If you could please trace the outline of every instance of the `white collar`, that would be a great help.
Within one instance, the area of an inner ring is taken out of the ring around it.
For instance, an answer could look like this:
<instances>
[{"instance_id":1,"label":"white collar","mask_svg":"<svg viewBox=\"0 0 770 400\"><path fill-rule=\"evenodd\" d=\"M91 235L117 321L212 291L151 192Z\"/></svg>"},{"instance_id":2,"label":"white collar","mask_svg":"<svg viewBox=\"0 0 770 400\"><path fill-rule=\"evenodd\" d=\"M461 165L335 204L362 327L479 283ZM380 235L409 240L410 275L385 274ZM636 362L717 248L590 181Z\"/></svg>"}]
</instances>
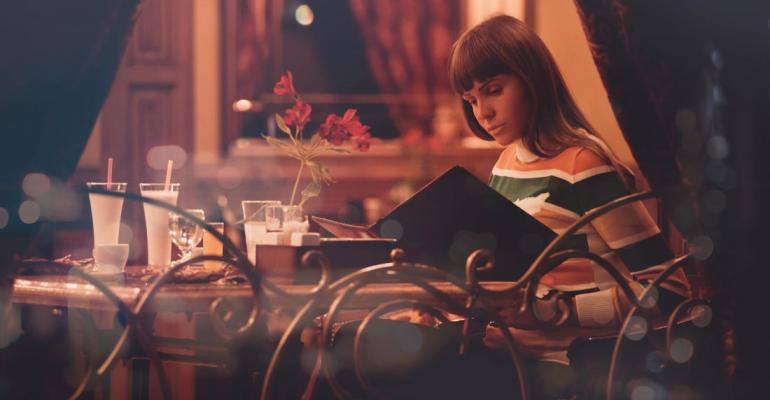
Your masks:
<instances>
[{"instance_id":1,"label":"white collar","mask_svg":"<svg viewBox=\"0 0 770 400\"><path fill-rule=\"evenodd\" d=\"M521 139L514 142L515 150L515 156L518 161L525 163L531 163L541 158L540 157L528 150L523 143Z\"/></svg>"}]
</instances>

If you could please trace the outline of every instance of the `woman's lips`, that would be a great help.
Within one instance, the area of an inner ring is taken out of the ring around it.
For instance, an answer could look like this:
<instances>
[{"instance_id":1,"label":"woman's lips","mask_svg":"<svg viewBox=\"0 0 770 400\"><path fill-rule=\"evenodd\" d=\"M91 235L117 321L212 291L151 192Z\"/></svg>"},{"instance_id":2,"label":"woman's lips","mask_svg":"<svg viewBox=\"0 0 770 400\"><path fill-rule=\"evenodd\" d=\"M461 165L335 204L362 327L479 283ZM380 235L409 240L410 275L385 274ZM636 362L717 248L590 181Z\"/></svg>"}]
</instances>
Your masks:
<instances>
[{"instance_id":1,"label":"woman's lips","mask_svg":"<svg viewBox=\"0 0 770 400\"><path fill-rule=\"evenodd\" d=\"M504 124L500 124L489 128L487 128L487 132L491 134L494 131L502 127L503 125Z\"/></svg>"}]
</instances>

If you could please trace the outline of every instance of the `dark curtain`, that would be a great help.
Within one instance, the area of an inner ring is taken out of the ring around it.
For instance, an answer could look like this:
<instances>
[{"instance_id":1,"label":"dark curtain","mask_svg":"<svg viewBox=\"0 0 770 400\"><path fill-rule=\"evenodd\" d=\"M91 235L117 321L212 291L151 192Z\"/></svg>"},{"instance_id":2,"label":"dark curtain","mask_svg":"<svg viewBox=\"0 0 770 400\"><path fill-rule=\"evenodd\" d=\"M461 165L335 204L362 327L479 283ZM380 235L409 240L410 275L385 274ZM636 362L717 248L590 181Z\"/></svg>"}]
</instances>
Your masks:
<instances>
[{"instance_id":1,"label":"dark curtain","mask_svg":"<svg viewBox=\"0 0 770 400\"><path fill-rule=\"evenodd\" d=\"M664 204L671 219L692 245L705 277L704 293L714 300L716 314L727 324L724 339L726 376L732 378L734 397L747 398L768 391L762 378L768 342L757 305L767 303L762 287L767 283L766 227L770 221L770 210L765 206L770 169L765 166L770 124L770 3L764 1L662 0L575 0L599 71L609 96L615 115L637 161L652 187L664 195Z\"/></svg>"},{"instance_id":2,"label":"dark curtain","mask_svg":"<svg viewBox=\"0 0 770 400\"><path fill-rule=\"evenodd\" d=\"M238 4L237 57L237 99L252 99L256 94L269 91L273 88L271 80L277 71L273 71L273 66L268 64L269 57L276 50L271 48L275 41L270 36L280 31L281 16L283 11L283 1L255 0L237 0Z\"/></svg>"},{"instance_id":3,"label":"dark curtain","mask_svg":"<svg viewBox=\"0 0 770 400\"><path fill-rule=\"evenodd\" d=\"M21 187L24 176L31 172L41 173L58 180L65 181L74 170L112 83L139 5L140 0L76 0L68 2L54 2L42 0L4 2L0 3L0 50L3 54L0 64L0 134L3 142L0 148L0 205L8 214L7 226L0 230L0 251L5 262L12 253L22 253L26 242L35 232L37 224L25 224L19 220L19 203L25 199Z\"/></svg>"},{"instance_id":4,"label":"dark curtain","mask_svg":"<svg viewBox=\"0 0 770 400\"><path fill-rule=\"evenodd\" d=\"M394 104L389 107L389 112L399 131L403 133L410 129L418 129L425 133L430 132L429 126L437 101L435 94L446 94L450 92L447 70L449 50L459 30L459 2L455 0L434 0L416 1L404 0L390 1L368 0L349 0L366 45L366 53L372 73L381 93L402 95L415 94L421 97L411 104Z\"/></svg>"},{"instance_id":5,"label":"dark curtain","mask_svg":"<svg viewBox=\"0 0 770 400\"><path fill-rule=\"evenodd\" d=\"M22 190L22 180L30 172L45 174L52 181L64 182L74 170L112 83L137 13L140 0L74 0L65 2L42 0L0 1L0 136L2 140L0 147L0 336L5 332L7 305L14 273L14 258L26 254L42 223L27 219L28 224L21 221L19 215L20 203L28 198ZM12 362L7 349L0 349L0 387L0 397L17 398L55 398L66 392L62 382L31 382L38 372L51 370L46 362L28 369ZM23 355L25 360L48 360L47 349L37 348Z\"/></svg>"}]
</instances>

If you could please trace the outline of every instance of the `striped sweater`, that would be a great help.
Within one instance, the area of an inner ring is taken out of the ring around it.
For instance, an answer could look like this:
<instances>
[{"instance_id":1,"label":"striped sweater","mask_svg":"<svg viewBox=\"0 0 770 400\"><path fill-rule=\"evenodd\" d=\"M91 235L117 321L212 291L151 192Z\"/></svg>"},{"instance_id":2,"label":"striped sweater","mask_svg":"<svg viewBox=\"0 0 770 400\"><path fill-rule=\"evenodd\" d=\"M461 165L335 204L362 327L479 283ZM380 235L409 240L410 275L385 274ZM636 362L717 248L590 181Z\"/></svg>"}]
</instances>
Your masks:
<instances>
[{"instance_id":1,"label":"striped sweater","mask_svg":"<svg viewBox=\"0 0 770 400\"><path fill-rule=\"evenodd\" d=\"M588 211L629 193L614 168L592 151L581 147L569 147L553 158L538 158L517 141L502 152L492 172L489 185L537 219L559 234ZM628 278L637 280L643 284L652 280L672 261L673 256L657 225L641 201L616 209L598 218L578 231L574 242L569 243L571 247L587 249L611 262ZM615 283L609 275L589 260L569 260L544 277L541 283L563 291L578 291L611 288ZM684 297L689 296L690 286L681 268L660 285L662 289L658 295L658 304L663 311L669 311Z\"/></svg>"}]
</instances>

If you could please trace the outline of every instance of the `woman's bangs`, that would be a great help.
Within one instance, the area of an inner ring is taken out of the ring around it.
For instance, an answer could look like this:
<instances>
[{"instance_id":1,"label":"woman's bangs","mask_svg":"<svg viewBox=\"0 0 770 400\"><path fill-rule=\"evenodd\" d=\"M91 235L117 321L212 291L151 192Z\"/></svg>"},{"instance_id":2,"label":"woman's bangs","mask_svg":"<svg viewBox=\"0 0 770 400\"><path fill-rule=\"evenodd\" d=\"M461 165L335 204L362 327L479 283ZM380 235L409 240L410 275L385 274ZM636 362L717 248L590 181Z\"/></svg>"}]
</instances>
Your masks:
<instances>
[{"instance_id":1,"label":"woman's bangs","mask_svg":"<svg viewBox=\"0 0 770 400\"><path fill-rule=\"evenodd\" d=\"M484 81L496 75L501 74L510 73L510 69L501 62L499 55L493 54L492 46L485 46L481 44L474 43L470 40L464 43L454 52L450 70L450 78L453 89L460 94L469 90L473 87L474 81Z\"/></svg>"}]
</instances>

